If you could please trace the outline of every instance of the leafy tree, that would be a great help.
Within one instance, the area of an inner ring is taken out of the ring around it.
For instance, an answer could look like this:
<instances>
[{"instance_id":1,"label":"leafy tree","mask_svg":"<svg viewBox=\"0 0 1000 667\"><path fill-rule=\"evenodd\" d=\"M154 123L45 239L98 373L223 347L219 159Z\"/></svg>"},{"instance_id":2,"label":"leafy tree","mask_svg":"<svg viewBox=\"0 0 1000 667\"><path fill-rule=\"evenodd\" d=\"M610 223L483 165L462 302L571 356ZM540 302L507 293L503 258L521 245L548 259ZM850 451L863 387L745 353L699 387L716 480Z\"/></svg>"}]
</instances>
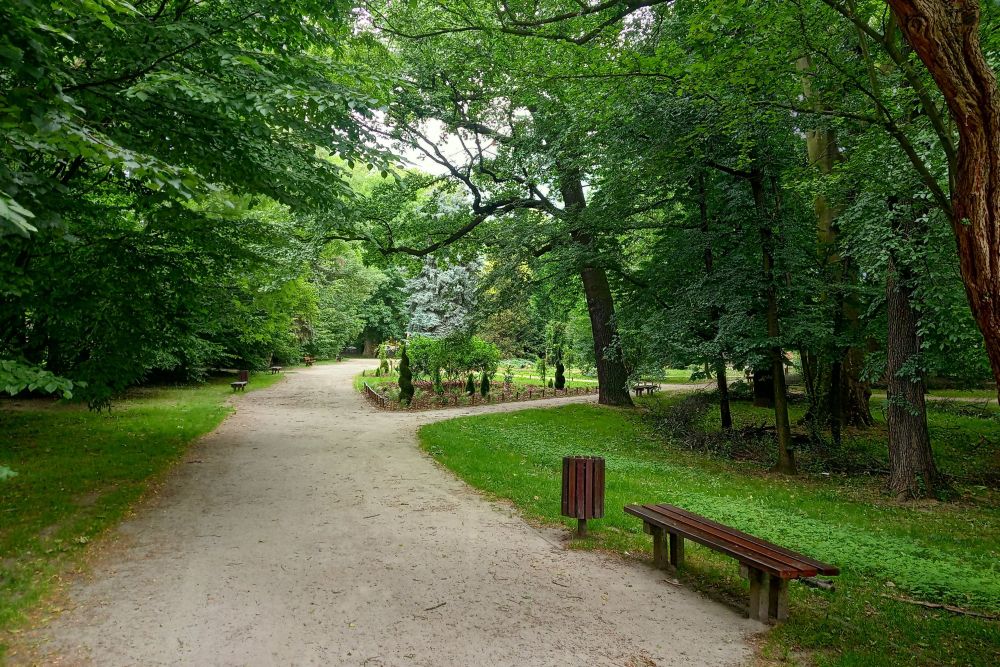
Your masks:
<instances>
[{"instance_id":1,"label":"leafy tree","mask_svg":"<svg viewBox=\"0 0 1000 667\"><path fill-rule=\"evenodd\" d=\"M429 258L424 262L421 272L406 285L409 295L406 303L409 315L408 333L441 338L467 329L469 315L475 304L476 277L481 265L478 260L467 264L460 264L440 269L433 258Z\"/></svg>"},{"instance_id":2,"label":"leafy tree","mask_svg":"<svg viewBox=\"0 0 1000 667\"><path fill-rule=\"evenodd\" d=\"M382 270L383 278L374 292L361 307L359 315L363 323L360 342L364 356L374 356L378 345L383 342L402 338L406 330L407 321L405 279L400 268L390 266Z\"/></svg>"}]
</instances>

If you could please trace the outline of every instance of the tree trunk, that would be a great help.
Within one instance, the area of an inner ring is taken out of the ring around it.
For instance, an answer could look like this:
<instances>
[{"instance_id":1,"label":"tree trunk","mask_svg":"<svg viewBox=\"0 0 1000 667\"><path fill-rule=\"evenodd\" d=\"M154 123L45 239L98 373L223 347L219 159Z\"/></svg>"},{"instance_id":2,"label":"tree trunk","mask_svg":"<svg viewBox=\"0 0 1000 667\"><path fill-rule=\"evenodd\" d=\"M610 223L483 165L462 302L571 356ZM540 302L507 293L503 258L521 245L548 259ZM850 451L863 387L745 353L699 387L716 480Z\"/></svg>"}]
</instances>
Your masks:
<instances>
[{"instance_id":1,"label":"tree trunk","mask_svg":"<svg viewBox=\"0 0 1000 667\"><path fill-rule=\"evenodd\" d=\"M614 309L612 295L605 271L601 268L585 267L580 272L592 327L599 385L599 403L608 405L629 406L633 404L628 388L628 374L620 353L617 330L614 320Z\"/></svg>"},{"instance_id":2,"label":"tree trunk","mask_svg":"<svg viewBox=\"0 0 1000 667\"><path fill-rule=\"evenodd\" d=\"M616 324L613 297L605 270L595 265L586 258L579 271L587 303L592 328L599 387L599 403L607 405L632 406L633 402L628 387L628 374L620 349ZM570 171L561 174L560 187L566 211L570 216L579 216L587 206L581 179L577 173ZM590 247L592 240L590 236L578 228L572 234L573 240L585 248Z\"/></svg>"},{"instance_id":3,"label":"tree trunk","mask_svg":"<svg viewBox=\"0 0 1000 667\"><path fill-rule=\"evenodd\" d=\"M957 244L961 270L970 306L983 336L1000 396L1000 89L980 45L980 3L976 0L888 0L904 36L927 68L944 97L959 136L957 152L950 161L952 186L950 220Z\"/></svg>"},{"instance_id":4,"label":"tree trunk","mask_svg":"<svg viewBox=\"0 0 1000 667\"><path fill-rule=\"evenodd\" d=\"M770 343L768 355L773 384L775 423L778 452L778 461L775 467L775 471L787 474L795 474L796 470L792 446L784 369L784 357L780 344L780 327L778 307L777 290L774 273L773 230L767 216L763 188L763 175L755 165L751 172L750 184L757 213L761 241L765 290L767 333Z\"/></svg>"},{"instance_id":5,"label":"tree trunk","mask_svg":"<svg viewBox=\"0 0 1000 667\"><path fill-rule=\"evenodd\" d=\"M364 338L364 345L362 355L365 357L374 358L377 354L378 341L371 338Z\"/></svg>"},{"instance_id":6,"label":"tree trunk","mask_svg":"<svg viewBox=\"0 0 1000 667\"><path fill-rule=\"evenodd\" d=\"M833 441L839 444L842 426L865 427L875 424L868 405L871 393L868 384L860 380L865 350L855 347L835 349L828 383L815 384L811 416L817 423L828 420ZM846 288L857 281L856 273L839 253L836 222L840 210L821 193L814 198L814 207L817 218L817 232L818 252L837 290L836 317L836 332L838 336L846 332L857 332L860 328L860 316L856 300L845 293ZM808 161L825 177L832 174L837 163L843 160L834 130L829 128L805 130ZM822 110L822 104L813 91L811 76L802 76L803 95L818 110ZM804 73L813 70L810 56L804 56L798 60L798 69ZM819 379L826 375L814 368L814 378ZM819 364L819 357L813 359Z\"/></svg>"},{"instance_id":7,"label":"tree trunk","mask_svg":"<svg viewBox=\"0 0 1000 667\"><path fill-rule=\"evenodd\" d=\"M934 492L938 482L938 475L933 458L927 424L923 380L919 373L905 370L906 364L920 353L920 341L917 328L918 321L911 302L911 289L890 255L886 288L888 319L888 341L887 384L890 470L889 490L901 499L917 498Z\"/></svg>"}]
</instances>

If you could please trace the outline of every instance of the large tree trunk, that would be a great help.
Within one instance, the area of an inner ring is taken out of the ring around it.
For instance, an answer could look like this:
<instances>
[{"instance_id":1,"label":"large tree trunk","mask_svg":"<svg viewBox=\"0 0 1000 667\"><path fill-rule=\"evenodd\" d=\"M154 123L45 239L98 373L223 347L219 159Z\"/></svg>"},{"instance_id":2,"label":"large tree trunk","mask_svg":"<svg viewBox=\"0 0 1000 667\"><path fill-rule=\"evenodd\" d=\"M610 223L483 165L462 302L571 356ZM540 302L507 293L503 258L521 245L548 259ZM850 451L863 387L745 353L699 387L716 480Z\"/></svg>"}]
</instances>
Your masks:
<instances>
[{"instance_id":1,"label":"large tree trunk","mask_svg":"<svg viewBox=\"0 0 1000 667\"><path fill-rule=\"evenodd\" d=\"M628 375L619 346L617 330L614 320L614 308L612 295L605 271L601 268L585 267L580 272L592 327L599 385L599 402L606 405L629 406L633 404L628 388Z\"/></svg>"},{"instance_id":2,"label":"large tree trunk","mask_svg":"<svg viewBox=\"0 0 1000 667\"><path fill-rule=\"evenodd\" d=\"M1000 87L983 54L979 38L980 8L979 0L888 0L904 36L932 75L947 104L959 136L957 154L952 163L952 198L951 223L957 243L961 270L971 308L985 339L986 349L1000 393Z\"/></svg>"},{"instance_id":3,"label":"large tree trunk","mask_svg":"<svg viewBox=\"0 0 1000 667\"><path fill-rule=\"evenodd\" d=\"M905 369L906 364L920 353L920 341L917 328L918 320L911 301L911 287L890 255L886 289L888 320L888 342L887 385L890 471L888 488L900 499L915 498L934 493L938 480L938 475L933 458L927 424L923 381L919 374Z\"/></svg>"},{"instance_id":4,"label":"large tree trunk","mask_svg":"<svg viewBox=\"0 0 1000 667\"><path fill-rule=\"evenodd\" d=\"M369 357L374 358L377 354L378 342L374 339L365 337L364 341L364 345L362 355L365 357Z\"/></svg>"},{"instance_id":5,"label":"large tree trunk","mask_svg":"<svg viewBox=\"0 0 1000 667\"><path fill-rule=\"evenodd\" d=\"M842 426L865 427L875 424L868 405L871 394L869 386L859 378L863 367L864 349L855 347L835 349L829 375L814 368L814 379L824 379L828 381L812 386L817 393L813 398L812 417L820 421L828 420L833 440L839 444ZM836 220L840 212L821 192L813 199L817 220L817 238L819 255L825 264L831 281L836 287L836 334L856 332L860 329L860 314L855 298L846 293L846 288L857 280L855 273L839 252ZM829 128L806 129L806 145L810 164L825 176L831 175L837 163L843 160L834 130ZM802 76L803 94L818 110L822 110L822 104L814 93L811 76ZM805 72L812 71L812 62L808 56L803 56L798 63L799 70ZM819 364L819 356L813 360Z\"/></svg>"},{"instance_id":6,"label":"large tree trunk","mask_svg":"<svg viewBox=\"0 0 1000 667\"><path fill-rule=\"evenodd\" d=\"M587 303L592 328L599 387L599 403L607 405L632 406L633 402L628 387L628 374L620 347L615 319L613 297L605 270L585 260L579 271ZM579 216L587 206L581 179L576 173L562 173L560 181L560 188L566 211L571 216ZM592 238L579 229L572 234L573 240L585 248L591 246Z\"/></svg>"}]
</instances>

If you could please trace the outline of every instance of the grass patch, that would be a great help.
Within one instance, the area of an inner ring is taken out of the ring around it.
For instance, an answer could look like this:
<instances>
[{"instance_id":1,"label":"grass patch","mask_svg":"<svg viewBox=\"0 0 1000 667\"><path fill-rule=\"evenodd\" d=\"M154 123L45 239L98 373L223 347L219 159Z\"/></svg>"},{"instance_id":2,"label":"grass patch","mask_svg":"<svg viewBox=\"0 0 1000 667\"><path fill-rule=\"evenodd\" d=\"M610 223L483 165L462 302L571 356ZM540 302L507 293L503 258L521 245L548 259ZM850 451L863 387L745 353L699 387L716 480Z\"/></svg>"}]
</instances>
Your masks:
<instances>
[{"instance_id":1,"label":"grass patch","mask_svg":"<svg viewBox=\"0 0 1000 667\"><path fill-rule=\"evenodd\" d=\"M17 476L0 481L0 633L6 632L23 622L26 613L49 594L58 575L81 561L89 542L119 521L155 479L176 462L193 440L215 428L234 409L226 403L232 392L228 383L233 378L217 378L203 385L167 388L137 388L115 404L110 412L93 413L78 405L36 401L10 401L0 409L0 428L4 434L0 446L0 464L11 468ZM248 392L278 383L282 375L260 374L252 376ZM6 647L0 635L0 659Z\"/></svg>"},{"instance_id":2,"label":"grass patch","mask_svg":"<svg viewBox=\"0 0 1000 667\"><path fill-rule=\"evenodd\" d=\"M790 597L791 620L768 633L763 649L765 657L779 660L805 651L813 662L823 665L995 664L1000 646L1000 623L912 606L883 596L898 595L961 605L991 613L1000 613L1000 514L994 506L968 503L899 505L878 494L879 481L871 478L804 476L792 479L768 475L759 465L726 461L686 451L661 438L639 414L588 405L572 405L559 408L473 416L427 425L419 431L423 448L472 486L513 502L529 518L571 526L572 522L559 516L561 456L573 454L603 455L608 461L606 519L593 522L591 537L575 545L649 557L651 545L638 520L623 513L623 505L636 502L670 502L842 567L833 594L793 584ZM683 578L721 598L743 601L747 589L733 560L692 544Z\"/></svg>"}]
</instances>

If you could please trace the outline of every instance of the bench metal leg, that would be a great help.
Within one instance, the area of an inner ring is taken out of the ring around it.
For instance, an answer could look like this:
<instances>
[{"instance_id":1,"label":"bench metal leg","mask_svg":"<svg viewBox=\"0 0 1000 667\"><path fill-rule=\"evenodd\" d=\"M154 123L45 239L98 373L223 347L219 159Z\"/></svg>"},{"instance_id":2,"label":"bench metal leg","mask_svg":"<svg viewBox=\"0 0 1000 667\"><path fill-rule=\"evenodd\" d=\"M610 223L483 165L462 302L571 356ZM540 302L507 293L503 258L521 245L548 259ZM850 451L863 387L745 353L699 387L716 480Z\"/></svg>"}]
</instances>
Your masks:
<instances>
[{"instance_id":1,"label":"bench metal leg","mask_svg":"<svg viewBox=\"0 0 1000 667\"><path fill-rule=\"evenodd\" d=\"M684 558L684 539L682 536L675 533L669 533L669 556L670 564L675 568L679 567L683 564Z\"/></svg>"},{"instance_id":2,"label":"bench metal leg","mask_svg":"<svg viewBox=\"0 0 1000 667\"><path fill-rule=\"evenodd\" d=\"M665 532L661 527L655 526L650 526L650 530L653 540L653 555L654 565L658 568L662 569L666 568L668 564L667 555L665 547L666 536Z\"/></svg>"},{"instance_id":3,"label":"bench metal leg","mask_svg":"<svg viewBox=\"0 0 1000 667\"><path fill-rule=\"evenodd\" d=\"M788 584L788 580L773 576L771 576L769 581L768 596L768 610L767 614L768 618L778 621L786 620L788 616L788 603L787 598Z\"/></svg>"}]
</instances>

